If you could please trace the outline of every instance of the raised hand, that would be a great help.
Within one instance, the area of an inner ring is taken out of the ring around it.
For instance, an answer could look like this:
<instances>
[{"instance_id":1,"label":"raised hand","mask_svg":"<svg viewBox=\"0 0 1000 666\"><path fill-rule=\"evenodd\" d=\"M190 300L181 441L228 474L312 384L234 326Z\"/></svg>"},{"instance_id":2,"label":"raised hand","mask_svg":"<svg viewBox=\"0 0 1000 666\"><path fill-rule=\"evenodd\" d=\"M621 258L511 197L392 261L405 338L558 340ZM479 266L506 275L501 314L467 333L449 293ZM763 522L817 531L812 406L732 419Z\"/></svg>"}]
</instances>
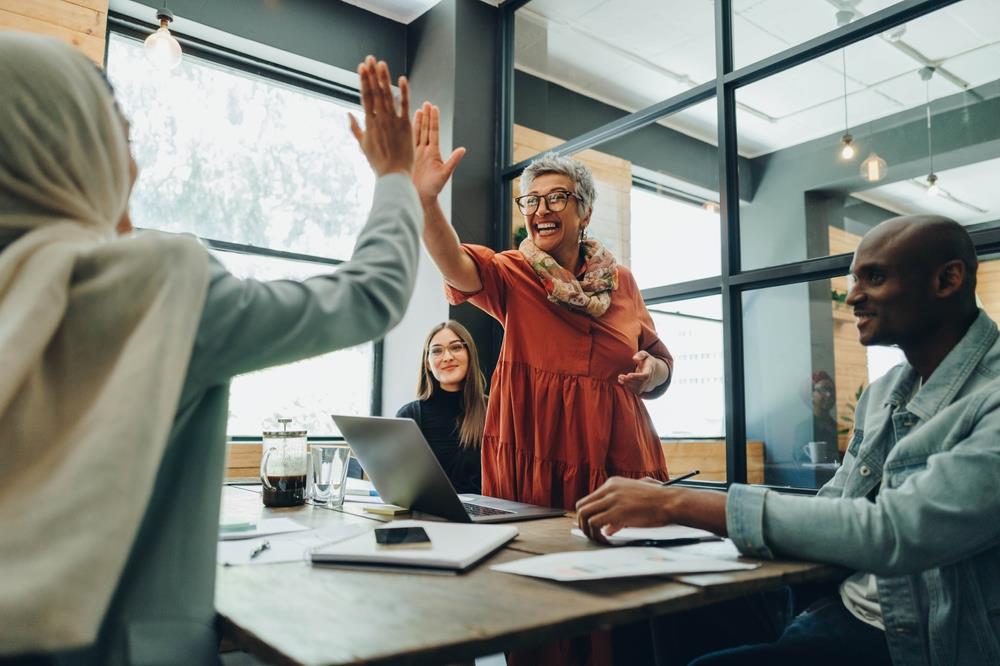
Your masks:
<instances>
[{"instance_id":1,"label":"raised hand","mask_svg":"<svg viewBox=\"0 0 1000 666\"><path fill-rule=\"evenodd\" d=\"M400 76L398 82L400 93L400 108L398 112L393 97L388 66L383 60L378 62L370 55L358 66L362 103L365 114L365 129L362 130L354 115L349 113L351 129L374 172L379 176L395 172L410 174L413 168L414 152L409 115L409 87L405 77Z\"/></svg>"},{"instance_id":2,"label":"raised hand","mask_svg":"<svg viewBox=\"0 0 1000 666\"><path fill-rule=\"evenodd\" d=\"M465 154L465 147L460 147L455 149L446 162L442 159L440 148L440 115L438 107L426 102L415 112L413 123L413 140L415 147L415 158L412 178L422 203L428 205L433 203Z\"/></svg>"}]
</instances>

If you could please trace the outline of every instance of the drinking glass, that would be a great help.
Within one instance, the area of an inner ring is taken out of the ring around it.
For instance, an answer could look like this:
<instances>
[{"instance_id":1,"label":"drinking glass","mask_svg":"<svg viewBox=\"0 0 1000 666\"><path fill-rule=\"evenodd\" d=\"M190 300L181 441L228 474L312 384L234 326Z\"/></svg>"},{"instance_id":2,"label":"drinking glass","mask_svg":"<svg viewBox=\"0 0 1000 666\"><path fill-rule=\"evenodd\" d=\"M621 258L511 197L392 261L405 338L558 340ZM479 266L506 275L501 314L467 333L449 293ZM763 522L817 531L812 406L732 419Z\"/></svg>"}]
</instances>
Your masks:
<instances>
[{"instance_id":1,"label":"drinking glass","mask_svg":"<svg viewBox=\"0 0 1000 666\"><path fill-rule=\"evenodd\" d=\"M311 501L316 504L332 507L340 507L343 503L346 490L346 481L350 458L350 448L345 444L315 444L311 446L310 457L310 470L312 485Z\"/></svg>"}]
</instances>

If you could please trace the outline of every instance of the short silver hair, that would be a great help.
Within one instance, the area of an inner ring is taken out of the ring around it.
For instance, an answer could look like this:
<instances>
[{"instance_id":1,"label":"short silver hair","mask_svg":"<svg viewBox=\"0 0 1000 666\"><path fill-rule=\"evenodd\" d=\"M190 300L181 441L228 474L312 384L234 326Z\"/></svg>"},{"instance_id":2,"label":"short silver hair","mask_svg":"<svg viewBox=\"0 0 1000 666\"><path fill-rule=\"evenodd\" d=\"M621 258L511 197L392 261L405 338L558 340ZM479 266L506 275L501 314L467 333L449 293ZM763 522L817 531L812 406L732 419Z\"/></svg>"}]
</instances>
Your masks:
<instances>
[{"instance_id":1,"label":"short silver hair","mask_svg":"<svg viewBox=\"0 0 1000 666\"><path fill-rule=\"evenodd\" d=\"M531 162L522 172L520 186L522 193L530 191L534 180L539 176L552 173L568 176L574 183L575 194L578 198L577 203L581 217L586 217L591 213L596 197L594 182L591 170L583 163L570 157L562 156L552 153L546 153Z\"/></svg>"}]
</instances>

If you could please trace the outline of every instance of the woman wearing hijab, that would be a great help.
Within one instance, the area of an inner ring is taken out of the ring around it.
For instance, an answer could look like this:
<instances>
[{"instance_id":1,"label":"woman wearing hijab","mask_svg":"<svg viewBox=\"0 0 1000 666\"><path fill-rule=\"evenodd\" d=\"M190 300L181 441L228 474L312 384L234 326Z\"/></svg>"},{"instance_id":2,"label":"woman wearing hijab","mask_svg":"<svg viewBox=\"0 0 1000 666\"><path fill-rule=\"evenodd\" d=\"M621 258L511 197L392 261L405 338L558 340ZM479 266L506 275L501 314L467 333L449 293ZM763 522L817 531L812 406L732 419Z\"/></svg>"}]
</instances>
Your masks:
<instances>
[{"instance_id":1,"label":"woman wearing hijab","mask_svg":"<svg viewBox=\"0 0 1000 666\"><path fill-rule=\"evenodd\" d=\"M352 129L378 178L372 211L351 259L334 274L305 281L259 282L234 278L192 237L147 232L135 237L114 238L131 228L126 206L137 171L128 149L127 126L101 73L82 55L53 39L2 31L0 41L0 415L0 662L77 664L216 663L214 576L229 380L234 375L335 350L381 336L401 318L413 286L421 221L419 204L407 175L413 162L405 82L401 79L402 115L394 110L387 67L370 57L359 69L367 125L363 133L352 117Z\"/></svg>"},{"instance_id":2,"label":"woman wearing hijab","mask_svg":"<svg viewBox=\"0 0 1000 666\"><path fill-rule=\"evenodd\" d=\"M595 197L592 174L584 164L570 158L544 154L523 171L517 204L525 219L528 235L517 250L498 252L484 246L461 244L436 199L465 151L459 148L444 162L439 151L439 111L426 102L414 117L416 152L413 178L425 212L424 244L445 279L448 298L454 305L467 300L497 319L504 328L503 345L492 379L482 447L483 495L569 509L612 476L669 478L660 442L642 400L661 396L669 384L672 357L659 338L633 277L598 240L586 237ZM512 654L509 663L607 663L610 659L607 641L596 641L593 650L565 642L536 652Z\"/></svg>"}]
</instances>

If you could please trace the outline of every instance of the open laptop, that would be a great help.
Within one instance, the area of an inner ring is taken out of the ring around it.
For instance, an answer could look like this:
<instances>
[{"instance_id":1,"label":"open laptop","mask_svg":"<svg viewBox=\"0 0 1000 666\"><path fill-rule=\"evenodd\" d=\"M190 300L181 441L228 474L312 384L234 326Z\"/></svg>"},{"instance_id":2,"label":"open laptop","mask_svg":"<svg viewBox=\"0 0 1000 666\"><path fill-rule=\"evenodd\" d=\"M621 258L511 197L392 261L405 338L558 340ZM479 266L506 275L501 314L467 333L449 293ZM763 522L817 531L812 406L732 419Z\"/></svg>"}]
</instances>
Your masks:
<instances>
[{"instance_id":1,"label":"open laptop","mask_svg":"<svg viewBox=\"0 0 1000 666\"><path fill-rule=\"evenodd\" d=\"M565 514L563 510L470 494L458 495L417 425L411 418L400 418L332 415L333 419L371 480L383 501L416 511L430 514L455 522L496 523L559 516Z\"/></svg>"}]
</instances>

